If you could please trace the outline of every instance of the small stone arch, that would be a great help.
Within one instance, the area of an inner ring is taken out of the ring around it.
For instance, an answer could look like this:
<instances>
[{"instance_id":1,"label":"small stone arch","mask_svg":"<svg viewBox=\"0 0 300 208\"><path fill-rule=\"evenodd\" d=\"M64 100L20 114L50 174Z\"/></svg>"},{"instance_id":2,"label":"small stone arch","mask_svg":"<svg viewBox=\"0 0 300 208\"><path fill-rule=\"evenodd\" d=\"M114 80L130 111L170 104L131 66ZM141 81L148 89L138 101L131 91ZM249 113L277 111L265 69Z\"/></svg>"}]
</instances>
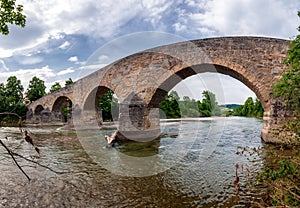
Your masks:
<instances>
[{"instance_id":1,"label":"small stone arch","mask_svg":"<svg viewBox=\"0 0 300 208\"><path fill-rule=\"evenodd\" d=\"M99 101L109 90L113 91L113 90L105 86L97 86L89 93L84 102L82 113L84 117L89 117L93 119L94 120L96 119L98 123L99 124L101 124L103 122L102 113L101 109L98 106ZM115 118L119 116L118 115L112 115L114 119Z\"/></svg>"},{"instance_id":2,"label":"small stone arch","mask_svg":"<svg viewBox=\"0 0 300 208\"><path fill-rule=\"evenodd\" d=\"M72 100L68 98L70 97L64 96L59 96L55 101L52 107L52 112L54 116L54 120L66 122L71 118L72 112Z\"/></svg>"},{"instance_id":3,"label":"small stone arch","mask_svg":"<svg viewBox=\"0 0 300 208\"><path fill-rule=\"evenodd\" d=\"M34 115L39 116L44 109L45 108L41 105L37 105L34 111Z\"/></svg>"}]
</instances>

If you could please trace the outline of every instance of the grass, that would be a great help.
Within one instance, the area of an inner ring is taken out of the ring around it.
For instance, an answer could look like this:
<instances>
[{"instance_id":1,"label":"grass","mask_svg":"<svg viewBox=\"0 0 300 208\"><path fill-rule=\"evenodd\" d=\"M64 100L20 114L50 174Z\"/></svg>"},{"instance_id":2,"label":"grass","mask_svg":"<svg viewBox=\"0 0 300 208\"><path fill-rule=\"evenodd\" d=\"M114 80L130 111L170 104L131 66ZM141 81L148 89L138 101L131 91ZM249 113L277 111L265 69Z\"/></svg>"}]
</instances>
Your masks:
<instances>
[{"instance_id":1,"label":"grass","mask_svg":"<svg viewBox=\"0 0 300 208\"><path fill-rule=\"evenodd\" d=\"M267 187L267 194L263 197L263 201L261 203L262 207L276 206L283 207L300 207L300 154L299 145L266 145L265 165L263 171L259 174L257 183Z\"/></svg>"}]
</instances>

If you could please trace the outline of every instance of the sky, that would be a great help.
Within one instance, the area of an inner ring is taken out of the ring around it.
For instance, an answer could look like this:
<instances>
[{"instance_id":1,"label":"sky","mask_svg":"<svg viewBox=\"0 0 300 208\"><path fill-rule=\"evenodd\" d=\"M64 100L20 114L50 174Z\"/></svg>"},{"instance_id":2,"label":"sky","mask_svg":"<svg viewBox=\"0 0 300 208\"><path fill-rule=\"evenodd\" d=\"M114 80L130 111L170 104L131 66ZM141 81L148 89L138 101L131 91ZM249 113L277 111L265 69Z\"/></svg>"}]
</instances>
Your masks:
<instances>
[{"instance_id":1,"label":"sky","mask_svg":"<svg viewBox=\"0 0 300 208\"><path fill-rule=\"evenodd\" d=\"M17 0L17 3L24 5L24 12L27 17L26 27L22 28L15 26L10 26L10 34L6 36L0 35L0 82L5 83L8 77L14 75L20 80L26 90L32 77L36 76L45 81L48 91L55 82L60 82L62 86L69 77L75 81L92 72L118 59L139 51L161 45L190 40L214 37L235 36L257 36L292 39L298 34L297 28L300 24L297 12L300 8L300 0L170 0L49 0L45 1L33 0ZM182 98L185 94L201 100L201 91L207 89L213 91L216 85L221 86L222 90L214 92L220 104L227 103L234 103L241 104L250 96L255 97L255 94L240 82L228 76L217 74L203 74L188 78L175 87Z\"/></svg>"}]
</instances>

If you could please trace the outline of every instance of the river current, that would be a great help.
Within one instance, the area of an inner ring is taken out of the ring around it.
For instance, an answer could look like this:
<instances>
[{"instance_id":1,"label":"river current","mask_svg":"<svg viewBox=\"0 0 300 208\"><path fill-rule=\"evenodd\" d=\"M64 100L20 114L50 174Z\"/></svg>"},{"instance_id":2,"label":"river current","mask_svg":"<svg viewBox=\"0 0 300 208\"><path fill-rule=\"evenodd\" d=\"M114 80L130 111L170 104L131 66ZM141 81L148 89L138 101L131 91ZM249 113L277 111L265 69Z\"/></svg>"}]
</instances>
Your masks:
<instances>
[{"instance_id":1,"label":"river current","mask_svg":"<svg viewBox=\"0 0 300 208\"><path fill-rule=\"evenodd\" d=\"M250 207L260 200L264 192L258 187L249 183L261 169L263 164L262 156L258 152L265 147L260 138L261 120L253 118L230 117L230 118L191 119L177 120L163 120L161 129L166 134L158 140L147 142L138 142L121 143L111 150L105 147L104 134L111 134L114 130L66 131L59 130L55 127L27 127L32 138L41 151L40 157L31 145L24 142L18 128L8 127L0 127L0 139L14 152L48 167L49 169L15 156L18 162L31 179L30 183L17 167L10 156L1 145L0 150L0 207ZM233 183L236 179L236 166L239 178L238 187Z\"/></svg>"}]
</instances>

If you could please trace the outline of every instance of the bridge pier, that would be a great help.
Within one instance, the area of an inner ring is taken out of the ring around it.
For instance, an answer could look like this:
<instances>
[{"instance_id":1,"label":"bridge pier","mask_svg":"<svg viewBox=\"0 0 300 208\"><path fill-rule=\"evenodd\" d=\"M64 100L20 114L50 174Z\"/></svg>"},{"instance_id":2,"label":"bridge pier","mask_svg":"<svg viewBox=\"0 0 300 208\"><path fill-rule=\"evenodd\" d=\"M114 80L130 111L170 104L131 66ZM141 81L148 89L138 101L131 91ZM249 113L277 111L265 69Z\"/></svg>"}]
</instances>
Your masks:
<instances>
[{"instance_id":1,"label":"bridge pier","mask_svg":"<svg viewBox=\"0 0 300 208\"><path fill-rule=\"evenodd\" d=\"M267 143L285 143L291 140L292 139L294 139L295 135L293 132L290 132L286 129L284 129L284 125L289 121L293 119L293 115L292 111L286 110L283 106L282 101L278 99L272 99L270 103L270 110L264 112L262 129L261 136L262 140Z\"/></svg>"},{"instance_id":2,"label":"bridge pier","mask_svg":"<svg viewBox=\"0 0 300 208\"><path fill-rule=\"evenodd\" d=\"M146 104L137 96L135 95L126 100L120 104L119 112L119 131L118 138L123 139L127 139L136 141L141 142L147 142L157 138L161 135L160 128L160 123L159 108L151 108Z\"/></svg>"}]
</instances>

